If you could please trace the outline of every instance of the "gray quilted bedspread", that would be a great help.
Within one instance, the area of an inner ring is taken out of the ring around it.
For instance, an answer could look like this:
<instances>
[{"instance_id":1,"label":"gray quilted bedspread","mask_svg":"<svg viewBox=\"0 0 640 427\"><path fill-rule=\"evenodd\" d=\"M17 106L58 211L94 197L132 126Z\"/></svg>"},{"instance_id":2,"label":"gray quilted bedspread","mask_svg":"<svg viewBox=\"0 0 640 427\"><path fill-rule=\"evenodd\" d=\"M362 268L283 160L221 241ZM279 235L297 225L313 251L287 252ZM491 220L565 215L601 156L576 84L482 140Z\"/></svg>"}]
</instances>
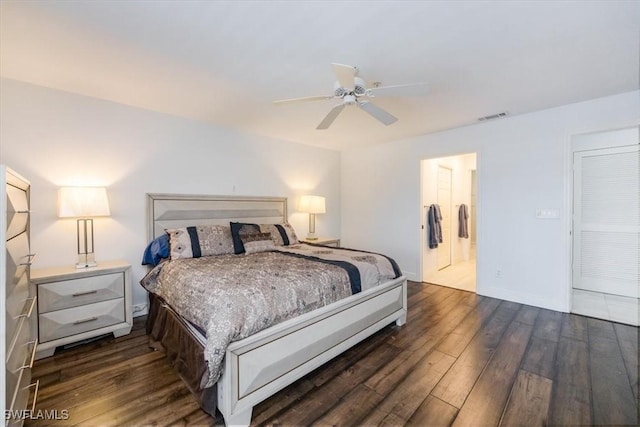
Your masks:
<instances>
[{"instance_id":1,"label":"gray quilted bedspread","mask_svg":"<svg viewBox=\"0 0 640 427\"><path fill-rule=\"evenodd\" d=\"M202 388L212 386L219 379L226 350L230 342L240 340L278 323L332 303L353 294L348 272L342 267L280 252L263 252L246 255L224 255L168 261L158 265L142 279L141 284L150 292L156 293L165 300L181 315L206 333L205 357L207 361L209 374L201 383ZM398 276L388 259L380 255L315 247L306 245L288 247L287 252L308 256L347 260L359 270L363 291Z\"/></svg>"}]
</instances>

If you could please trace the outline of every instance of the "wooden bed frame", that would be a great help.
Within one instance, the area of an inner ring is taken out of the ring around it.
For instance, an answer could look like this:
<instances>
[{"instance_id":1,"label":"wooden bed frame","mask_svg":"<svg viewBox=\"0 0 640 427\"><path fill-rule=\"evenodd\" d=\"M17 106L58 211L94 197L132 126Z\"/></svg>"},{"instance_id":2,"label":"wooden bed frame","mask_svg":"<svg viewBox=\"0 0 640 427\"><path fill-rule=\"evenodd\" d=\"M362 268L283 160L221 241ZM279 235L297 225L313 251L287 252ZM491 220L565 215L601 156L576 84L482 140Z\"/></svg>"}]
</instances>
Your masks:
<instances>
[{"instance_id":1,"label":"wooden bed frame","mask_svg":"<svg viewBox=\"0 0 640 427\"><path fill-rule=\"evenodd\" d=\"M249 425L254 406L384 327L393 322L400 326L406 322L407 310L407 295L406 278L402 276L389 282L271 327L247 338L231 343L226 352L223 373L217 384L218 407L227 425ZM150 240L164 233L164 229L197 225L228 225L230 221L258 223L281 223L287 221L287 199L270 197L244 197L166 194L147 194L149 236Z\"/></svg>"}]
</instances>

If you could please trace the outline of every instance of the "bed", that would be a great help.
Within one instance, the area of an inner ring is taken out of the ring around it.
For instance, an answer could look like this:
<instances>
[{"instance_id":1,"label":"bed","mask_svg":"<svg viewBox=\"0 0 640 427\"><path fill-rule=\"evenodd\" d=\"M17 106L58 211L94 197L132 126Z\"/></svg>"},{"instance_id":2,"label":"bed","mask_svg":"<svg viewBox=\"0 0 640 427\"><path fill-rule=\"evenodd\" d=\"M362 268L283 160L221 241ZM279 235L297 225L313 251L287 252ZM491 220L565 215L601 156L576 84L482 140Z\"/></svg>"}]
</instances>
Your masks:
<instances>
[{"instance_id":1,"label":"bed","mask_svg":"<svg viewBox=\"0 0 640 427\"><path fill-rule=\"evenodd\" d=\"M215 383L211 385L211 352L209 347L214 339L206 340L207 331L190 321L192 313L186 312L179 302L168 303L160 292L149 291L150 304L147 327L152 347L165 351L169 360L197 398L202 408L213 416L217 407L222 414L227 425L249 425L254 406L374 333L393 322L400 326L405 323L407 314L406 279L395 266L396 275L376 286L363 286L360 291L280 322L228 344L221 358L220 372ZM162 194L147 194L148 225L149 241L166 234L165 230L181 229L185 227L227 225L231 222L263 224L287 224L287 199L274 197L244 197ZM275 252L269 251L247 255L245 259L274 258L275 264L283 264L278 257L283 257L301 263L309 262L306 254L313 253L313 258L325 256L330 258L328 269L336 268L337 260L331 257L349 256L348 251L302 245L290 245ZM154 269L149 274L165 274L165 283L172 270L175 277L181 277L187 262L178 267L176 262L170 269L171 261L166 264L164 273ZM230 258L238 255L222 255L205 260L186 260L191 264L200 266L204 263L216 262L226 265L225 256ZM219 319L209 325L217 325L225 322ZM366 253L365 259L380 255ZM351 291L354 285L349 274ZM309 265L303 264L300 268L306 269ZM153 287L145 283L147 290Z\"/></svg>"}]
</instances>

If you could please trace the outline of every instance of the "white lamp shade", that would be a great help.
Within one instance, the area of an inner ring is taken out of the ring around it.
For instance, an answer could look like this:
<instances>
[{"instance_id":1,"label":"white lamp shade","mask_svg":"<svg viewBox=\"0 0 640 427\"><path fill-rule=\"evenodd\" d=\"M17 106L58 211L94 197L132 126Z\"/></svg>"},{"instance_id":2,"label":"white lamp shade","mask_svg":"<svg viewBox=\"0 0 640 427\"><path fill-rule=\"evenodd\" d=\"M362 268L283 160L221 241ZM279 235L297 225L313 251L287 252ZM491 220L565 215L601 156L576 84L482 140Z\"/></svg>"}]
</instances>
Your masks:
<instances>
[{"instance_id":1,"label":"white lamp shade","mask_svg":"<svg viewBox=\"0 0 640 427\"><path fill-rule=\"evenodd\" d=\"M325 201L325 197L309 195L305 195L300 197L299 210L303 212L315 214L322 214L326 213Z\"/></svg>"},{"instance_id":2,"label":"white lamp shade","mask_svg":"<svg viewBox=\"0 0 640 427\"><path fill-rule=\"evenodd\" d=\"M102 187L61 187L58 192L58 217L63 218L82 218L106 216L110 216L110 210L107 195L106 188Z\"/></svg>"}]
</instances>

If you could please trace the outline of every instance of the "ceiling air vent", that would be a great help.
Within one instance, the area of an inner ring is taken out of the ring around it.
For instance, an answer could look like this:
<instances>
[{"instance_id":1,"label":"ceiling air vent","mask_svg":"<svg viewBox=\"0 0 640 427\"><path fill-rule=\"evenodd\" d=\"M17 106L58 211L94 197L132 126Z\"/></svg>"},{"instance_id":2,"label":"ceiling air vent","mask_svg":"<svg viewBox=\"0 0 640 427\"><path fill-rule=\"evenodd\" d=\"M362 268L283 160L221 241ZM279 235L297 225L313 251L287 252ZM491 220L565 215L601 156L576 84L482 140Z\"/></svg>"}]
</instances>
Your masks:
<instances>
[{"instance_id":1,"label":"ceiling air vent","mask_svg":"<svg viewBox=\"0 0 640 427\"><path fill-rule=\"evenodd\" d=\"M478 118L478 121L484 121L496 119L501 118L508 116L509 113L507 111L503 111L505 112L502 112Z\"/></svg>"}]
</instances>

